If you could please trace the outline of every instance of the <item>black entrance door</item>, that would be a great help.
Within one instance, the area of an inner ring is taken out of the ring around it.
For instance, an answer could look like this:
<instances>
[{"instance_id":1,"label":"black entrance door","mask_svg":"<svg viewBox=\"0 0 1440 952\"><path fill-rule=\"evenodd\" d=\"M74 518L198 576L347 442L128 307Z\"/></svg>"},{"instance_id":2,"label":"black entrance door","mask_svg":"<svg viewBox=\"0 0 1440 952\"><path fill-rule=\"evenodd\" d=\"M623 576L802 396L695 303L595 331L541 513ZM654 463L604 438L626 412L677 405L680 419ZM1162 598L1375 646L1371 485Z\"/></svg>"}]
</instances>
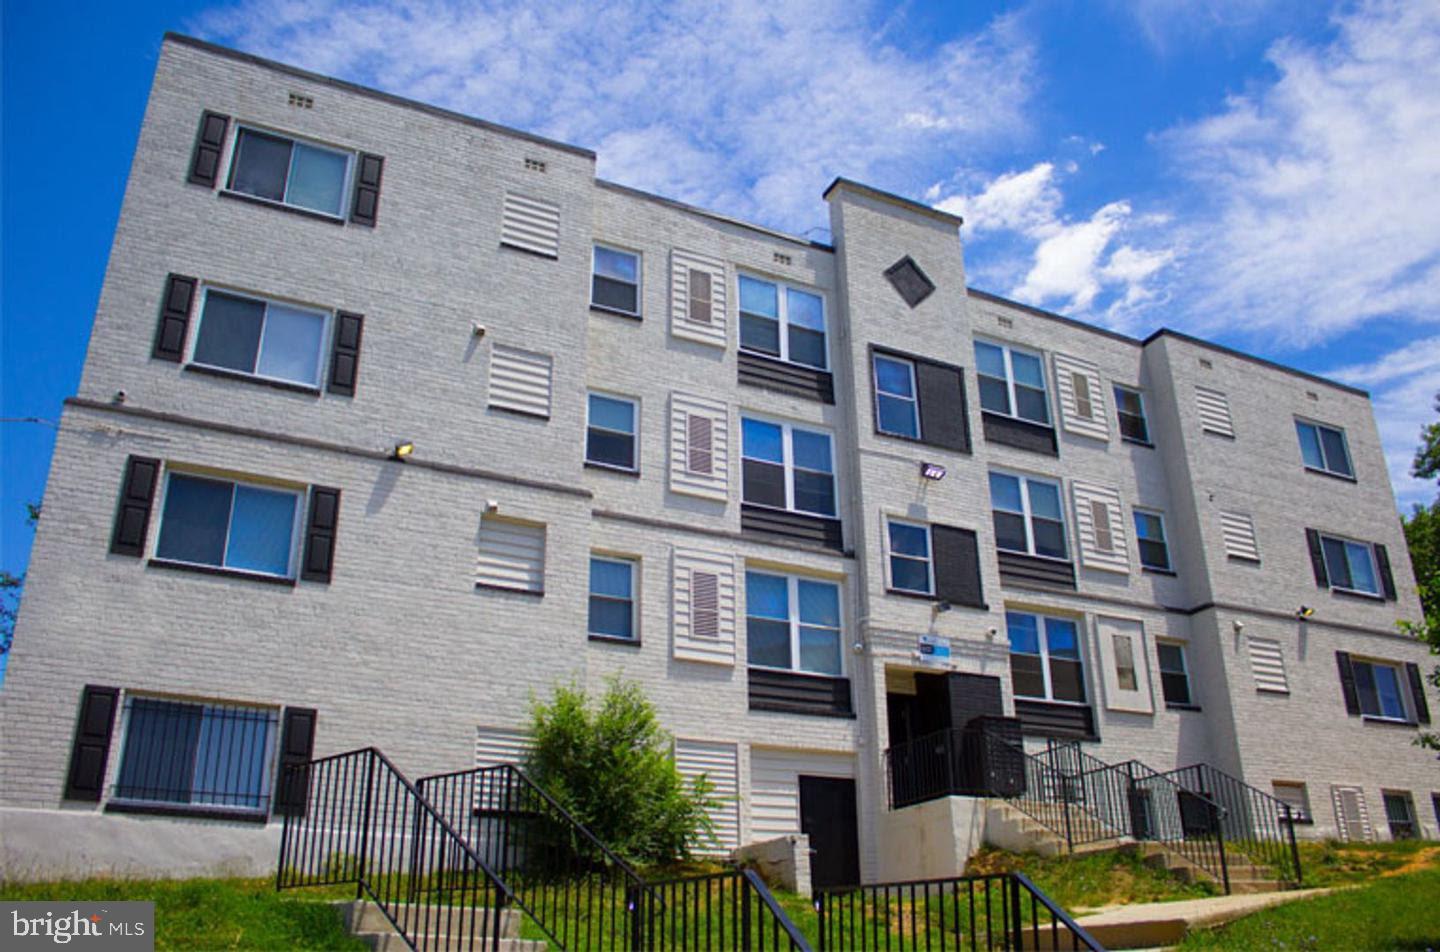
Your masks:
<instances>
[{"instance_id":1,"label":"black entrance door","mask_svg":"<svg viewBox=\"0 0 1440 952\"><path fill-rule=\"evenodd\" d=\"M811 853L811 878L813 887L856 885L860 882L855 782L851 779L799 776L801 829L809 838Z\"/></svg>"}]
</instances>

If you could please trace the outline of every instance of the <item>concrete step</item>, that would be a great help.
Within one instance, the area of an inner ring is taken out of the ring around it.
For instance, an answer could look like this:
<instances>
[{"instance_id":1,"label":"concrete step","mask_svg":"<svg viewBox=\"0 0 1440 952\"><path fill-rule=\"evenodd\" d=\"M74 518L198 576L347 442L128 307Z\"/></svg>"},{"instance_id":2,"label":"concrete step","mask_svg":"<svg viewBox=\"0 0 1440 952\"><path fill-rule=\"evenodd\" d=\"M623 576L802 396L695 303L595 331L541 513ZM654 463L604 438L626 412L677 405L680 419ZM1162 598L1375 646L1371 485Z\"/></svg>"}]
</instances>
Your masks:
<instances>
[{"instance_id":1,"label":"concrete step","mask_svg":"<svg viewBox=\"0 0 1440 952\"><path fill-rule=\"evenodd\" d=\"M415 938L414 948L426 952L469 952L473 949L488 952L546 952L548 945L541 941L502 938L496 946L488 939L482 941L477 937L472 945L470 937L421 935ZM411 952L412 946L395 931L385 932L361 932L353 933L355 937L366 943L373 952Z\"/></svg>"},{"instance_id":2,"label":"concrete step","mask_svg":"<svg viewBox=\"0 0 1440 952\"><path fill-rule=\"evenodd\" d=\"M393 905L390 912L412 934L431 936L433 940L453 937L455 941L469 943L471 935L488 938L495 923L493 910L483 907L402 904ZM357 935L386 935L395 933L394 927L378 904L368 901L334 902L340 910L348 930ZM515 939L519 934L520 914L518 910L506 909L500 913L499 934L502 940Z\"/></svg>"}]
</instances>

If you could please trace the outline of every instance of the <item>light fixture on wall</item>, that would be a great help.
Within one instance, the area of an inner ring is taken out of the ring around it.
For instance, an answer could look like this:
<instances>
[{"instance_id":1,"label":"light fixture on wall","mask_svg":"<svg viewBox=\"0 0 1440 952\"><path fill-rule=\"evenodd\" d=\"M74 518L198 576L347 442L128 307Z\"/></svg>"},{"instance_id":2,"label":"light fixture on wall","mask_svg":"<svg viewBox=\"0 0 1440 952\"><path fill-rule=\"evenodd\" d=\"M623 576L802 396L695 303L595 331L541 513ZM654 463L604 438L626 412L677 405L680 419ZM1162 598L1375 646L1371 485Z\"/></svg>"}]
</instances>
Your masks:
<instances>
[{"instance_id":1,"label":"light fixture on wall","mask_svg":"<svg viewBox=\"0 0 1440 952\"><path fill-rule=\"evenodd\" d=\"M1243 631L1245 627L1244 622L1238 619L1232 620L1232 628L1236 635L1240 635Z\"/></svg>"},{"instance_id":2,"label":"light fixture on wall","mask_svg":"<svg viewBox=\"0 0 1440 952\"><path fill-rule=\"evenodd\" d=\"M1314 609L1308 606L1302 604L1297 610L1295 614L1295 618L1302 620L1310 618L1314 615Z\"/></svg>"},{"instance_id":3,"label":"light fixture on wall","mask_svg":"<svg viewBox=\"0 0 1440 952\"><path fill-rule=\"evenodd\" d=\"M943 465L926 462L922 462L921 467L921 472L922 478L929 480L936 481L942 480L947 474L947 470Z\"/></svg>"},{"instance_id":4,"label":"light fixture on wall","mask_svg":"<svg viewBox=\"0 0 1440 952\"><path fill-rule=\"evenodd\" d=\"M940 600L933 606L933 614L937 615L951 611L953 605L947 600Z\"/></svg>"},{"instance_id":5,"label":"light fixture on wall","mask_svg":"<svg viewBox=\"0 0 1440 952\"><path fill-rule=\"evenodd\" d=\"M415 447L414 443L409 441L405 441L396 444L392 450L390 458L397 461L404 462L413 454Z\"/></svg>"}]
</instances>

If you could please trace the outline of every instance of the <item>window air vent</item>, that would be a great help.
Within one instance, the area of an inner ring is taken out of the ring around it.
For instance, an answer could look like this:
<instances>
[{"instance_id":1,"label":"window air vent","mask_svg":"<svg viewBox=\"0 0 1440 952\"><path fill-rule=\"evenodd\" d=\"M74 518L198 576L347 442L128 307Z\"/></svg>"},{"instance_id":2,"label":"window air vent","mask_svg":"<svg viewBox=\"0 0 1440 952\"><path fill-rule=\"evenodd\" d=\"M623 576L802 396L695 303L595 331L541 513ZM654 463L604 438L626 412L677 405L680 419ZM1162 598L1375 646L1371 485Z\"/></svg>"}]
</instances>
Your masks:
<instances>
[{"instance_id":1,"label":"window air vent","mask_svg":"<svg viewBox=\"0 0 1440 952\"><path fill-rule=\"evenodd\" d=\"M1006 328L1013 328L1014 323L1013 319L1005 316L998 316L997 319L1000 326Z\"/></svg>"},{"instance_id":2,"label":"window air vent","mask_svg":"<svg viewBox=\"0 0 1440 952\"><path fill-rule=\"evenodd\" d=\"M314 101L313 97L293 92L288 93L288 104L293 107L299 108L310 109L314 107Z\"/></svg>"},{"instance_id":3,"label":"window air vent","mask_svg":"<svg viewBox=\"0 0 1440 952\"><path fill-rule=\"evenodd\" d=\"M545 161L527 157L524 160L525 170L543 173L547 172L547 164Z\"/></svg>"},{"instance_id":4,"label":"window air vent","mask_svg":"<svg viewBox=\"0 0 1440 952\"><path fill-rule=\"evenodd\" d=\"M777 251L773 253L773 259L774 263L788 266L793 264L792 256Z\"/></svg>"}]
</instances>

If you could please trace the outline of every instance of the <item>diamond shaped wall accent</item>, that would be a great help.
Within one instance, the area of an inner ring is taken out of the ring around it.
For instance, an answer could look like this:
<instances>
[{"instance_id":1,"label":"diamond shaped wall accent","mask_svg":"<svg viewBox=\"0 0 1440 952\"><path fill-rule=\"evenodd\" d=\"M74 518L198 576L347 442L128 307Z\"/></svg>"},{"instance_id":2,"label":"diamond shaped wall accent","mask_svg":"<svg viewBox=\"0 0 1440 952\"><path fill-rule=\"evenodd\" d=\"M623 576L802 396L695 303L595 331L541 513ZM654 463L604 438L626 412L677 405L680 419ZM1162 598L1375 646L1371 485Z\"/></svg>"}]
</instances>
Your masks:
<instances>
[{"instance_id":1,"label":"diamond shaped wall accent","mask_svg":"<svg viewBox=\"0 0 1440 952\"><path fill-rule=\"evenodd\" d=\"M928 278L911 257L907 255L887 269L884 274L895 289L911 308L915 307L929 296L936 288L935 284Z\"/></svg>"}]
</instances>

